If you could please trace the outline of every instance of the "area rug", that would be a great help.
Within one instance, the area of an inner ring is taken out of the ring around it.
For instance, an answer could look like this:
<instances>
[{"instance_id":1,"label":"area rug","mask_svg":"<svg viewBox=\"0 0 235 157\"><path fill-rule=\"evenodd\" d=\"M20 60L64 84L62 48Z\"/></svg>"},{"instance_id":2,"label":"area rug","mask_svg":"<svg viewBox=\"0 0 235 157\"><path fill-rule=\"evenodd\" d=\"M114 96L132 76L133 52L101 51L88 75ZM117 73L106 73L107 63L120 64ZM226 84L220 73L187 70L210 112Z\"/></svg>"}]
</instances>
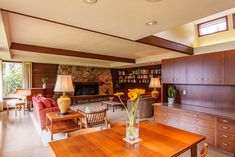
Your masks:
<instances>
[{"instance_id":1,"label":"area rug","mask_svg":"<svg viewBox=\"0 0 235 157\"><path fill-rule=\"evenodd\" d=\"M123 121L125 121L127 117L126 114L125 110L121 110L120 108L116 109L115 109L114 113L111 109L107 111L108 124L109 123L113 123ZM33 112L30 112L30 116L32 120L33 124L37 131L37 132L41 138L43 145L46 146L48 145L48 142L50 142L50 132L45 130L42 131ZM76 110L78 109L84 111L86 107L96 106L100 106L101 104L101 102L97 102L93 103L89 103L81 104L74 105L70 107L71 109ZM54 141L66 138L66 134L64 133L53 134L53 139ZM106 128L105 127L101 125L102 129Z\"/></svg>"}]
</instances>

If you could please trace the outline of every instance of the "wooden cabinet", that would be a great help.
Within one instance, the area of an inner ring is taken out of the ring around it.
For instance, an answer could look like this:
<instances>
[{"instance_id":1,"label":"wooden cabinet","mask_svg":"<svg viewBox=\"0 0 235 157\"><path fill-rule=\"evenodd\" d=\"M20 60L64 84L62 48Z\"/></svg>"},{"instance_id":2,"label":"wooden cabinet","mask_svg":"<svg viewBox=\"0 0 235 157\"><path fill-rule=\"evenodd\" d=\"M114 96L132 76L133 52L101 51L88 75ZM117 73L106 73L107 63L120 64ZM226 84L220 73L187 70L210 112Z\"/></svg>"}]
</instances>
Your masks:
<instances>
[{"instance_id":1,"label":"wooden cabinet","mask_svg":"<svg viewBox=\"0 0 235 157\"><path fill-rule=\"evenodd\" d=\"M191 56L186 58L187 68L187 76L188 84L203 84L203 57L202 55L198 55L196 56Z\"/></svg>"},{"instance_id":2,"label":"wooden cabinet","mask_svg":"<svg viewBox=\"0 0 235 157\"><path fill-rule=\"evenodd\" d=\"M235 152L235 121L230 119L219 117L217 119L217 147L230 152Z\"/></svg>"},{"instance_id":3,"label":"wooden cabinet","mask_svg":"<svg viewBox=\"0 0 235 157\"><path fill-rule=\"evenodd\" d=\"M204 84L222 84L222 67L223 54L221 53L213 53L209 54L203 55L203 62L204 66L203 71L203 78Z\"/></svg>"},{"instance_id":4,"label":"wooden cabinet","mask_svg":"<svg viewBox=\"0 0 235 157\"><path fill-rule=\"evenodd\" d=\"M194 111L190 111L176 108L171 108L164 106L158 105L160 106L154 106L154 120L155 122L175 127L192 132L200 134L206 136L206 140L203 142L206 142L211 145L229 152L234 153L235 153L235 120L233 120L226 118L214 115Z\"/></svg>"},{"instance_id":5,"label":"wooden cabinet","mask_svg":"<svg viewBox=\"0 0 235 157\"><path fill-rule=\"evenodd\" d=\"M170 60L163 60L162 65L162 77L163 83L171 83L182 84L186 84L187 82L186 70L186 66L185 59L183 58L176 58L178 59Z\"/></svg>"},{"instance_id":6,"label":"wooden cabinet","mask_svg":"<svg viewBox=\"0 0 235 157\"><path fill-rule=\"evenodd\" d=\"M163 60L162 63L162 82L165 83L174 83L173 72L173 68L174 64L173 60Z\"/></svg>"},{"instance_id":7,"label":"wooden cabinet","mask_svg":"<svg viewBox=\"0 0 235 157\"><path fill-rule=\"evenodd\" d=\"M162 107L159 106L158 108L156 107L158 109L155 109L155 116L154 118L156 122L167 125L174 127L176 127L177 129L178 125L178 115L177 111L170 109Z\"/></svg>"},{"instance_id":8,"label":"wooden cabinet","mask_svg":"<svg viewBox=\"0 0 235 157\"><path fill-rule=\"evenodd\" d=\"M187 79L186 66L185 58L178 58L174 60L173 73L173 77L174 83L179 84L185 84L187 83Z\"/></svg>"},{"instance_id":9,"label":"wooden cabinet","mask_svg":"<svg viewBox=\"0 0 235 157\"><path fill-rule=\"evenodd\" d=\"M180 114L180 118L179 123L180 123L179 127L182 129L194 132L195 133L201 134L205 136L206 136L206 140L204 141L213 146L215 146L215 128L216 118L217 117L206 114L194 112L188 111L181 111Z\"/></svg>"},{"instance_id":10,"label":"wooden cabinet","mask_svg":"<svg viewBox=\"0 0 235 157\"><path fill-rule=\"evenodd\" d=\"M223 53L210 53L212 54L197 55L195 56L185 57L173 59L164 60L162 63L163 69L162 68L163 78L163 83L185 84L222 84L223 82ZM233 63L226 63L226 68L232 64L235 64L233 59ZM233 80L233 79L227 76L227 80ZM234 80L234 85L235 83L235 78ZM232 71L227 70L230 72ZM233 74L235 75L234 71ZM235 60L235 55L234 58Z\"/></svg>"},{"instance_id":11,"label":"wooden cabinet","mask_svg":"<svg viewBox=\"0 0 235 157\"><path fill-rule=\"evenodd\" d=\"M235 85L235 68L234 70L235 66L235 53L231 52L225 52L224 55L224 79L223 83L229 85Z\"/></svg>"}]
</instances>

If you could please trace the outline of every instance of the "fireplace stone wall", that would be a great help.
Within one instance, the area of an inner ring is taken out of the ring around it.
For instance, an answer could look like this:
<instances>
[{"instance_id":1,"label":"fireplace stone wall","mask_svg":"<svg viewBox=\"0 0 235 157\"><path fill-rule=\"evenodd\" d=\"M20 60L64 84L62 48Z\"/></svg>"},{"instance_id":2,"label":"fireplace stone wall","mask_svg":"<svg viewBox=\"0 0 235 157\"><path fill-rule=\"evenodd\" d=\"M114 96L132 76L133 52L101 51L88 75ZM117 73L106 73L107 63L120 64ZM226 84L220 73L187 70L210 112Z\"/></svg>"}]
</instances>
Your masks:
<instances>
[{"instance_id":1,"label":"fireplace stone wall","mask_svg":"<svg viewBox=\"0 0 235 157\"><path fill-rule=\"evenodd\" d=\"M64 65L59 65L57 74L60 75L64 74L65 75L71 75L72 77L73 82L103 82L99 87L99 93L100 95L109 94L113 94L113 85L112 81L111 70L107 68L88 67L84 66L80 66Z\"/></svg>"}]
</instances>

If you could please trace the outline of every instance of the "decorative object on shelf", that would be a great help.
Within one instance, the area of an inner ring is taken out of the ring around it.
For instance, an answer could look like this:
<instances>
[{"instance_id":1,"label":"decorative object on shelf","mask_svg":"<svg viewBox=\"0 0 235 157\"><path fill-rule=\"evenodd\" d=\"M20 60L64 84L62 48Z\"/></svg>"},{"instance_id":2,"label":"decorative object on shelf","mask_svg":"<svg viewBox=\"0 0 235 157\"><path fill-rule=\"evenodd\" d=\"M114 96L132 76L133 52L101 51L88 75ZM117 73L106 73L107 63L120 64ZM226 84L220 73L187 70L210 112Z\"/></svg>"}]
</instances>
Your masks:
<instances>
[{"instance_id":1,"label":"decorative object on shelf","mask_svg":"<svg viewBox=\"0 0 235 157\"><path fill-rule=\"evenodd\" d=\"M139 137L139 121L138 108L140 101L140 96L146 93L144 89L131 89L130 91L129 89L128 96L129 98L132 102L132 106L130 112L128 110L123 102L120 97L125 94L122 92L115 93L114 95L118 96L118 97L120 101L123 105L126 111L128 118L127 124L126 127L126 137L122 140L124 140L129 143L132 144L142 141Z\"/></svg>"},{"instance_id":2,"label":"decorative object on shelf","mask_svg":"<svg viewBox=\"0 0 235 157\"><path fill-rule=\"evenodd\" d=\"M169 85L168 88L168 103L169 105L173 105L175 101L176 90L174 86L173 85Z\"/></svg>"},{"instance_id":3,"label":"decorative object on shelf","mask_svg":"<svg viewBox=\"0 0 235 157\"><path fill-rule=\"evenodd\" d=\"M42 88L45 89L46 87L47 82L49 78L47 77L42 77L41 82L42 80Z\"/></svg>"},{"instance_id":4,"label":"decorative object on shelf","mask_svg":"<svg viewBox=\"0 0 235 157\"><path fill-rule=\"evenodd\" d=\"M66 92L72 92L74 91L71 75L57 75L57 78L55 87L54 91L57 92L63 92L63 95L59 96L61 97L57 99L57 102L60 110L60 114L63 115L67 114L68 112L68 110L70 106L71 100L65 93Z\"/></svg>"},{"instance_id":5,"label":"decorative object on shelf","mask_svg":"<svg viewBox=\"0 0 235 157\"><path fill-rule=\"evenodd\" d=\"M159 94L159 93L156 89L157 88L161 88L160 79L158 78L151 78L150 85L149 83L149 88L154 88L154 89L151 93L151 96L156 99L158 98Z\"/></svg>"}]
</instances>

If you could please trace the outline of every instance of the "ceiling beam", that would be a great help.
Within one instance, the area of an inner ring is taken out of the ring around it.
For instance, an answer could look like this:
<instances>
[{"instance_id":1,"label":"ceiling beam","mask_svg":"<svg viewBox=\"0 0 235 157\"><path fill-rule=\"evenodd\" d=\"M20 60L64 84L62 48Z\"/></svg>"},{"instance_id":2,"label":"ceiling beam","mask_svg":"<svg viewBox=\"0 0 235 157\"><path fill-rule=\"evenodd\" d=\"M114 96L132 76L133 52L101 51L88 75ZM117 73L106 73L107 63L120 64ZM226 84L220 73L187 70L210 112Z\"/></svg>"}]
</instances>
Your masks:
<instances>
[{"instance_id":1,"label":"ceiling beam","mask_svg":"<svg viewBox=\"0 0 235 157\"><path fill-rule=\"evenodd\" d=\"M10 29L8 17L8 13L6 12L5 12L0 11L0 51L3 52L3 55L6 56L6 59L11 59L12 57L12 56L11 52L9 48L10 48L11 41L10 34Z\"/></svg>"},{"instance_id":2,"label":"ceiling beam","mask_svg":"<svg viewBox=\"0 0 235 157\"><path fill-rule=\"evenodd\" d=\"M121 62L131 63L135 63L135 59L125 58L112 56L106 55L97 54L84 52L76 51L61 49L46 47L38 46L34 45L30 45L18 43L15 43L13 42L10 47L10 49L14 50L18 50L28 52L33 52L45 54L50 54L57 55L68 56L84 58L94 59L110 61Z\"/></svg>"},{"instance_id":3,"label":"ceiling beam","mask_svg":"<svg viewBox=\"0 0 235 157\"><path fill-rule=\"evenodd\" d=\"M150 36L143 38L136 41L137 42L153 46L155 46L163 48L172 50L180 52L186 54L192 55L194 54L193 52L193 48L182 44L178 43L168 40L154 36Z\"/></svg>"},{"instance_id":4,"label":"ceiling beam","mask_svg":"<svg viewBox=\"0 0 235 157\"><path fill-rule=\"evenodd\" d=\"M176 51L188 54L193 54L193 48L183 45L179 43L174 42L157 37L156 38L158 39L153 39L154 36L149 36L145 38L137 40L133 40L106 33L101 32L76 26L51 20L39 17L26 14L13 11L4 9L1 9L1 11L9 12L10 13L19 15L27 17L44 21L61 25L69 27L91 32L95 33L112 37L117 38L128 41L141 43L143 44L159 47Z\"/></svg>"}]
</instances>

